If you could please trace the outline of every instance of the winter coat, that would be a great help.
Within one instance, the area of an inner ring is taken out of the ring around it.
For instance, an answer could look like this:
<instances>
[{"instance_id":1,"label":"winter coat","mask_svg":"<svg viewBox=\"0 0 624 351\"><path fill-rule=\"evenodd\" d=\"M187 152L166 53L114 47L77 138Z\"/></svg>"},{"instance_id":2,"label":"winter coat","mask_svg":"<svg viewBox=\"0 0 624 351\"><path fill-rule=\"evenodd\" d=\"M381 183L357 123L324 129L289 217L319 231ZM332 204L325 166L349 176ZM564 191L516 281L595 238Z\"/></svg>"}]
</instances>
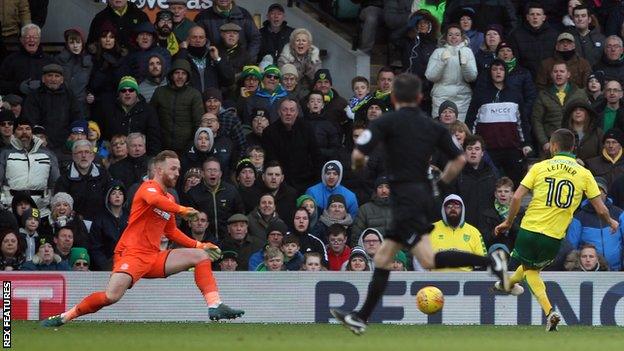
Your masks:
<instances>
[{"instance_id":1,"label":"winter coat","mask_svg":"<svg viewBox=\"0 0 624 351\"><path fill-rule=\"evenodd\" d=\"M261 84L256 91L255 94L247 98L242 115L242 122L250 126L253 118L252 114L254 109L266 109L269 113L268 118L270 123L272 124L279 119L278 109L281 101L282 100L287 97L291 97L289 93L285 90L281 84L278 84L277 88L272 92L269 91L263 88Z\"/></svg>"},{"instance_id":2,"label":"winter coat","mask_svg":"<svg viewBox=\"0 0 624 351\"><path fill-rule=\"evenodd\" d=\"M12 136L11 139L11 147L4 148L0 153L0 178L2 181L2 204L7 207L12 204L13 194L16 191L27 190L33 192L29 195L36 202L36 207L42 211L42 216L49 215L50 192L60 175L57 158L50 150L43 146L42 140L33 135L33 145L31 149L27 151L20 140ZM34 192L40 192L38 195Z\"/></svg>"},{"instance_id":3,"label":"winter coat","mask_svg":"<svg viewBox=\"0 0 624 351\"><path fill-rule=\"evenodd\" d=\"M65 192L71 195L74 201L73 209L87 220L93 220L97 215L105 210L104 199L110 187L111 181L110 175L104 168L93 163L87 174L83 175L79 173L73 161L69 168L58 179L54 191L55 194L59 192Z\"/></svg>"},{"instance_id":4,"label":"winter coat","mask_svg":"<svg viewBox=\"0 0 624 351\"><path fill-rule=\"evenodd\" d=\"M20 270L25 271L70 271L71 269L67 260L61 260L60 256L55 253L54 260L49 264L45 264L39 260L35 264L35 260L26 262L21 266Z\"/></svg>"},{"instance_id":5,"label":"winter coat","mask_svg":"<svg viewBox=\"0 0 624 351\"><path fill-rule=\"evenodd\" d=\"M618 271L622 269L622 264L624 248L624 229L619 227L616 233L611 233L610 227L607 223L603 223L588 200L584 200L580 207L576 212L566 232L566 240L571 244L573 248L579 250L583 244L591 244L595 246L598 254L604 256L609 265L609 270ZM620 226L624 225L624 213L621 208L614 206L612 200L608 198L605 202L611 217L619 222Z\"/></svg>"},{"instance_id":6,"label":"winter coat","mask_svg":"<svg viewBox=\"0 0 624 351\"><path fill-rule=\"evenodd\" d=\"M275 212L267 219L262 215L257 206L247 215L248 221L248 235L254 236L260 240L267 242L267 235L266 231L269 224L273 221L280 219L279 215Z\"/></svg>"},{"instance_id":7,"label":"winter coat","mask_svg":"<svg viewBox=\"0 0 624 351\"><path fill-rule=\"evenodd\" d=\"M494 228L500 224L505 220L496 210L493 206L492 208L485 209L480 215L480 221L479 219L480 226L477 228L481 234L487 250L489 250L494 245L504 245L510 254L513 250L518 231L520 227L521 220L524 214L523 208L515 219L511 227L508 231L497 236L494 235Z\"/></svg>"},{"instance_id":8,"label":"winter coat","mask_svg":"<svg viewBox=\"0 0 624 351\"><path fill-rule=\"evenodd\" d=\"M189 64L190 69L189 78L190 85L202 93L208 88L213 87L218 89L230 87L234 83L235 73L226 56L220 55L221 60L217 62L210 57L207 46L202 56L198 57L191 55L187 49L181 49L177 54L176 59L185 59ZM196 60L204 65L203 76L198 66L195 62Z\"/></svg>"},{"instance_id":9,"label":"winter coat","mask_svg":"<svg viewBox=\"0 0 624 351\"><path fill-rule=\"evenodd\" d=\"M315 252L321 255L323 265L326 266L328 259L326 248L323 242L317 237L309 233L305 232L301 233L296 231L291 231L286 235L295 235L299 239L300 247L299 252L303 255L309 252Z\"/></svg>"},{"instance_id":10,"label":"winter coat","mask_svg":"<svg viewBox=\"0 0 624 351\"><path fill-rule=\"evenodd\" d=\"M188 62L180 60L176 60L168 75L169 84L156 89L150 103L156 111L160 122L162 142L163 149L172 149L177 152L184 152L191 143L196 129L199 125L204 112L204 108L201 93L187 83L181 87L176 87L173 82L172 75L175 70L181 69L190 74L190 68Z\"/></svg>"},{"instance_id":11,"label":"winter coat","mask_svg":"<svg viewBox=\"0 0 624 351\"><path fill-rule=\"evenodd\" d=\"M89 232L86 226L85 220L75 212L72 212L69 216L65 216L63 219L57 218L56 220L52 218L52 215L41 218L38 232L41 237L51 240L58 232L61 228L66 226L72 229L74 242L72 247L88 247L89 241Z\"/></svg>"},{"instance_id":12,"label":"winter coat","mask_svg":"<svg viewBox=\"0 0 624 351\"><path fill-rule=\"evenodd\" d=\"M112 269L112 260L114 249L121 235L127 226L129 218L129 210L123 206L119 217L115 217L110 208L109 196L113 189L112 185L108 191L105 198L105 206L106 210L98 214L92 224L89 237L89 244L88 248L91 261L91 270L101 270L103 271Z\"/></svg>"},{"instance_id":13,"label":"winter coat","mask_svg":"<svg viewBox=\"0 0 624 351\"><path fill-rule=\"evenodd\" d=\"M41 87L26 97L23 105L22 116L30 120L35 125L40 125L45 128L49 147L55 149L64 146L70 131L69 126L74 121L84 119L76 98L64 83L56 90L51 90L42 84Z\"/></svg>"},{"instance_id":14,"label":"winter coat","mask_svg":"<svg viewBox=\"0 0 624 351\"><path fill-rule=\"evenodd\" d=\"M126 11L121 17L109 6L97 13L91 22L87 42L89 44L99 40L99 35L103 24L108 21L117 29L117 40L121 46L127 48L131 46L130 39L136 26L145 22L149 22L149 19L146 13L141 10L132 2L128 2Z\"/></svg>"},{"instance_id":15,"label":"winter coat","mask_svg":"<svg viewBox=\"0 0 624 351\"><path fill-rule=\"evenodd\" d=\"M480 215L488 208L493 208L494 204L495 183L498 177L492 168L486 162L482 161L476 169L469 165L466 165L456 180L456 189L455 194L459 195L465 205L464 213L466 222L478 228L482 226L482 219Z\"/></svg>"},{"instance_id":16,"label":"winter coat","mask_svg":"<svg viewBox=\"0 0 624 351\"><path fill-rule=\"evenodd\" d=\"M129 156L111 165L108 170L112 178L122 183L126 189L138 182L142 181L143 177L148 173L148 157L144 155L137 157L133 157Z\"/></svg>"},{"instance_id":17,"label":"winter coat","mask_svg":"<svg viewBox=\"0 0 624 351\"><path fill-rule=\"evenodd\" d=\"M535 29L525 22L523 24L517 27L510 33L509 40L517 53L518 63L529 70L532 76L535 77L543 60L553 55L558 33L556 29L552 28L546 21L539 29Z\"/></svg>"},{"instance_id":18,"label":"winter coat","mask_svg":"<svg viewBox=\"0 0 624 351\"><path fill-rule=\"evenodd\" d=\"M567 128L575 134L575 146L574 153L578 159L580 159L584 162L589 159L600 155L602 148L603 131L599 126L601 118L597 118L596 113L589 113L589 119L586 130L583 133L582 139L572 126L570 118L574 109L577 107L591 108L587 103L574 101L569 104L563 114L564 118L562 122L562 127Z\"/></svg>"},{"instance_id":19,"label":"winter coat","mask_svg":"<svg viewBox=\"0 0 624 351\"><path fill-rule=\"evenodd\" d=\"M228 48L223 45L217 47L219 51L221 57L225 57L233 72L242 72L244 65L255 64L255 58L252 58L243 46L239 45L234 46L236 47Z\"/></svg>"},{"instance_id":20,"label":"winter coat","mask_svg":"<svg viewBox=\"0 0 624 351\"><path fill-rule=\"evenodd\" d=\"M272 32L270 23L267 19L263 24L263 27L259 30L261 37L261 41L259 53L257 57L257 62L260 62L264 56L271 55L273 59L273 62L278 62L278 59L285 45L289 43L290 36L294 29L294 28L288 26L286 21L283 22L278 32Z\"/></svg>"},{"instance_id":21,"label":"winter coat","mask_svg":"<svg viewBox=\"0 0 624 351\"><path fill-rule=\"evenodd\" d=\"M358 212L358 204L357 199L354 193L345 187L341 185L342 178L344 173L344 170L341 163L334 160L325 163L321 170L321 182L307 189L306 194L311 196L314 200L317 206L319 211L322 211L328 207L329 197L336 194L342 195L346 202L346 210L354 219ZM334 163L338 165L339 170L338 183L332 188L328 187L326 181L325 169L329 163Z\"/></svg>"},{"instance_id":22,"label":"winter coat","mask_svg":"<svg viewBox=\"0 0 624 351\"><path fill-rule=\"evenodd\" d=\"M484 74L489 75L489 69L491 64L493 60L497 58L496 52L489 51L482 46L475 54L476 65L479 74L483 73ZM479 76L476 80L479 81Z\"/></svg>"},{"instance_id":23,"label":"winter coat","mask_svg":"<svg viewBox=\"0 0 624 351\"><path fill-rule=\"evenodd\" d=\"M475 81L477 74L476 62L472 52L465 41L456 46L445 44L434 51L429 61L425 75L427 79L433 83L433 87L431 92L432 102L432 111L438 111L440 105L447 100L451 100L456 103L459 111L458 118L463 122L468 109L472 95L472 91L469 83ZM450 57L446 61L441 58L446 52ZM466 60L466 64L460 64L459 54L462 60Z\"/></svg>"},{"instance_id":24,"label":"winter coat","mask_svg":"<svg viewBox=\"0 0 624 351\"><path fill-rule=\"evenodd\" d=\"M315 74L318 69L322 68L322 62L320 58L320 51L316 46L312 45L304 57L301 57L296 54L291 47L290 44L286 44L283 48L277 62L280 68L284 65L289 63L294 65L297 70L299 78L299 85L308 88L311 86Z\"/></svg>"},{"instance_id":25,"label":"winter coat","mask_svg":"<svg viewBox=\"0 0 624 351\"><path fill-rule=\"evenodd\" d=\"M100 125L102 129L102 138L109 140L114 135L119 134L126 135L136 132L140 132L146 136L146 144L147 154L154 155L162 150L161 143L161 133L159 117L152 106L139 97L138 101L126 112L122 106L120 101L116 100L114 104L108 104L103 106L102 115L106 117Z\"/></svg>"},{"instance_id":26,"label":"winter coat","mask_svg":"<svg viewBox=\"0 0 624 351\"><path fill-rule=\"evenodd\" d=\"M423 81L423 88L429 88L422 91L429 91L431 88L431 83L425 79L425 74L428 64L430 58L438 46L436 39L429 36L423 36L421 35L414 39L404 36L400 41L399 47L405 48L404 49L401 56L403 67L406 67L406 72L414 74L421 78Z\"/></svg>"},{"instance_id":27,"label":"winter coat","mask_svg":"<svg viewBox=\"0 0 624 351\"><path fill-rule=\"evenodd\" d=\"M603 55L601 60L598 63L594 65L593 70L595 72L601 71L604 72L605 77L609 77L616 80L620 81L624 81L624 57L614 61L609 60Z\"/></svg>"},{"instance_id":28,"label":"winter coat","mask_svg":"<svg viewBox=\"0 0 624 351\"><path fill-rule=\"evenodd\" d=\"M218 115L219 125L219 135L227 136L234 144L234 145L239 152L239 158L243 158L247 157L246 151L247 145L245 136L241 122L237 114L236 109L232 107L228 108L224 108L222 107Z\"/></svg>"},{"instance_id":29,"label":"winter coat","mask_svg":"<svg viewBox=\"0 0 624 351\"><path fill-rule=\"evenodd\" d=\"M549 140L551 133L562 127L563 119L563 112L569 103L576 100L586 101L587 97L583 90L577 88L572 84L568 84L568 91L564 100L563 107L559 101L559 99L555 94L555 87L550 87L540 91L533 107L532 116L532 125L534 135L539 146L546 144Z\"/></svg>"},{"instance_id":30,"label":"winter coat","mask_svg":"<svg viewBox=\"0 0 624 351\"><path fill-rule=\"evenodd\" d=\"M152 77L148 77L139 84L139 92L144 98L146 102L150 102L153 95L156 89L163 86L166 86L168 83L165 77L161 77L162 79L158 82L154 81Z\"/></svg>"},{"instance_id":31,"label":"winter coat","mask_svg":"<svg viewBox=\"0 0 624 351\"><path fill-rule=\"evenodd\" d=\"M342 97L341 97L335 89L331 88L332 93L332 97L329 102L325 101L324 113L326 118L336 126L339 132L339 136L340 140L349 140L351 135L351 129L352 121L346 116L345 108L349 103ZM300 105L305 106L307 102L300 101Z\"/></svg>"},{"instance_id":32,"label":"winter coat","mask_svg":"<svg viewBox=\"0 0 624 351\"><path fill-rule=\"evenodd\" d=\"M227 220L231 215L239 213L244 213L244 207L241 199L235 187L228 183L221 181L216 190L212 190L203 182L195 186L188 191L187 196L188 205L207 214L209 223L211 227L209 231L216 234L218 240L224 240L227 235Z\"/></svg>"},{"instance_id":33,"label":"winter coat","mask_svg":"<svg viewBox=\"0 0 624 351\"><path fill-rule=\"evenodd\" d=\"M278 121L270 125L263 132L263 147L265 150L265 162L273 160L279 161L284 171L285 179L291 186L300 191L315 183L316 177L313 170L317 170L320 164L320 153L317 146L313 130L307 123L299 118L297 118L291 130L287 130L282 122Z\"/></svg>"},{"instance_id":34,"label":"winter coat","mask_svg":"<svg viewBox=\"0 0 624 351\"><path fill-rule=\"evenodd\" d=\"M469 38L469 47L472 51L475 56L484 42L484 34L476 30L472 29L464 33Z\"/></svg>"},{"instance_id":35,"label":"winter coat","mask_svg":"<svg viewBox=\"0 0 624 351\"><path fill-rule=\"evenodd\" d=\"M382 235L386 235L391 227L392 219L392 210L390 204L390 198L381 199L375 194L371 197L371 201L366 203L359 208L352 227L352 233L360 234L367 228L373 228L379 231ZM355 245L354 237L351 244Z\"/></svg>"},{"instance_id":36,"label":"winter coat","mask_svg":"<svg viewBox=\"0 0 624 351\"><path fill-rule=\"evenodd\" d=\"M576 54L569 60L565 61L570 75L569 82L575 84L577 88L584 89L588 78L592 71L590 63L585 59ZM553 84L551 77L551 72L555 62L561 61L563 59L559 53L555 53L553 57L546 58L541 63L535 82L538 89L544 89Z\"/></svg>"},{"instance_id":37,"label":"winter coat","mask_svg":"<svg viewBox=\"0 0 624 351\"><path fill-rule=\"evenodd\" d=\"M0 6L0 20L2 24L2 36L7 37L15 35L19 36L21 28L25 25L31 23L31 13L28 0L3 0Z\"/></svg>"},{"instance_id":38,"label":"winter coat","mask_svg":"<svg viewBox=\"0 0 624 351\"><path fill-rule=\"evenodd\" d=\"M591 66L597 64L600 60L604 51L605 36L596 28L592 28L587 35L583 36L574 28L567 31L575 37L575 48L579 56L585 58Z\"/></svg>"},{"instance_id":39,"label":"winter coat","mask_svg":"<svg viewBox=\"0 0 624 351\"><path fill-rule=\"evenodd\" d=\"M55 60L63 69L64 84L71 90L77 101L82 113L81 117L86 118L89 112L86 101L87 89L93 67L93 63L91 55L84 53L80 55L73 54L66 48L64 48L55 58Z\"/></svg>"},{"instance_id":40,"label":"winter coat","mask_svg":"<svg viewBox=\"0 0 624 351\"><path fill-rule=\"evenodd\" d=\"M237 252L237 262L238 264L237 271L247 271L249 264L250 257L257 251L262 249L265 242L257 238L248 234L242 242L237 241L232 239L228 234L222 242L221 245L222 250L227 251L233 251Z\"/></svg>"},{"instance_id":41,"label":"winter coat","mask_svg":"<svg viewBox=\"0 0 624 351\"><path fill-rule=\"evenodd\" d=\"M619 176L624 175L624 157L620 156L618 160L614 163L613 163L605 158L606 152L603 148L600 155L593 158L588 159L586 162L586 166L592 173L596 177L603 177L607 182L608 187L610 187L614 180L618 178Z\"/></svg>"},{"instance_id":42,"label":"winter coat","mask_svg":"<svg viewBox=\"0 0 624 351\"><path fill-rule=\"evenodd\" d=\"M134 77L139 83L149 76L149 58L158 55L163 58L162 63L162 68L165 72L171 65L171 55L168 50L157 45L155 40L151 47L145 50L138 47L127 55L125 63L130 71L130 75Z\"/></svg>"},{"instance_id":43,"label":"winter coat","mask_svg":"<svg viewBox=\"0 0 624 351\"><path fill-rule=\"evenodd\" d=\"M52 63L53 59L48 54L44 53L41 46L38 49L34 54L29 54L21 45L19 50L7 56L0 66L0 94L23 94L26 92L21 92L20 86L23 82L28 80L37 81L41 80L43 66Z\"/></svg>"},{"instance_id":44,"label":"winter coat","mask_svg":"<svg viewBox=\"0 0 624 351\"><path fill-rule=\"evenodd\" d=\"M126 50L120 50L117 52L104 52L97 56L97 45L90 45L89 50L92 55L93 65L89 82L88 90L93 94L95 99L91 107L91 120L96 121L101 127L108 116L103 114L102 111L115 103L118 96L117 89L120 79L124 76L130 74L128 68L125 63Z\"/></svg>"},{"instance_id":45,"label":"winter coat","mask_svg":"<svg viewBox=\"0 0 624 351\"><path fill-rule=\"evenodd\" d=\"M490 83L482 88L475 91L469 107L466 119L466 124L471 131L482 136L486 143L488 149L516 149L531 144L531 133L529 119L530 111L521 109L527 106L523 102L521 92L513 87L509 87L505 82L502 91L497 88L490 79Z\"/></svg>"},{"instance_id":46,"label":"winter coat","mask_svg":"<svg viewBox=\"0 0 624 351\"><path fill-rule=\"evenodd\" d=\"M314 131L314 132L318 147L324 161L326 161L337 158L340 144L339 132L335 124L331 123L326 117L324 113L318 114L313 114L307 111L305 114L305 119L310 125Z\"/></svg>"},{"instance_id":47,"label":"winter coat","mask_svg":"<svg viewBox=\"0 0 624 351\"><path fill-rule=\"evenodd\" d=\"M284 183L282 183L276 192L266 187L262 182L253 187L257 192L257 199L254 201L256 206L259 202L260 198L263 194L272 193L275 198L276 211L281 219L290 227L292 227L292 223L296 209L296 201L299 194L294 188Z\"/></svg>"},{"instance_id":48,"label":"winter coat","mask_svg":"<svg viewBox=\"0 0 624 351\"><path fill-rule=\"evenodd\" d=\"M219 28L226 23L234 23L241 27L240 36L240 44L246 48L252 58L257 58L260 50L261 40L261 36L251 15L246 9L234 4L227 15L218 12L217 7L213 6L198 13L194 20L196 24L204 29L211 45L219 45L222 41Z\"/></svg>"}]
</instances>

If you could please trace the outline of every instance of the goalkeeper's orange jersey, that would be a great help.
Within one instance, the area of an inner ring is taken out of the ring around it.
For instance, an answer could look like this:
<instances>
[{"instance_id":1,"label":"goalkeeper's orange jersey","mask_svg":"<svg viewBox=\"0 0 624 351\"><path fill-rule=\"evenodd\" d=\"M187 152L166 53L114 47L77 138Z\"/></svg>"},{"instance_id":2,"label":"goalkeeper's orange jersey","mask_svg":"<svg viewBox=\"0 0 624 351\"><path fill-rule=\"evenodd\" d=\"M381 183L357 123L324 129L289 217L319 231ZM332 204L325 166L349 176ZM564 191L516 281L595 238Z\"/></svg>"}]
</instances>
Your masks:
<instances>
[{"instance_id":1,"label":"goalkeeper's orange jersey","mask_svg":"<svg viewBox=\"0 0 624 351\"><path fill-rule=\"evenodd\" d=\"M182 206L176 204L173 196L162 189L160 185L154 180L149 180L142 183L135 195L132 203L130 216L128 225L122 234L120 239L115 249L115 254L120 253L128 250L137 252L152 253L156 253L160 251L161 236L165 234L168 238L185 247L195 247L196 241L190 238L183 233L176 227L175 214L181 212Z\"/></svg>"}]
</instances>

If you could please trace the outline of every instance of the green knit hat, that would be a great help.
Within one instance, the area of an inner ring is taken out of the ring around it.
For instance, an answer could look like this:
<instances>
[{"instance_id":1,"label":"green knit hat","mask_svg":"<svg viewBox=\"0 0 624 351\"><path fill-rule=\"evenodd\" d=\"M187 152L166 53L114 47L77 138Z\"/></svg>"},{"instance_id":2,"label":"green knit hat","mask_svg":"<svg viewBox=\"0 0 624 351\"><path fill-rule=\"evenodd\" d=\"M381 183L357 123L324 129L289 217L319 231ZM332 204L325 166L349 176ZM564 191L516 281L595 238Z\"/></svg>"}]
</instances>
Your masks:
<instances>
[{"instance_id":1,"label":"green knit hat","mask_svg":"<svg viewBox=\"0 0 624 351\"><path fill-rule=\"evenodd\" d=\"M307 194L303 194L305 195L302 195L296 199L296 207L299 208L301 207L304 201L309 200L313 201L315 204L316 206L316 200L315 202L314 198Z\"/></svg>"},{"instance_id":2,"label":"green knit hat","mask_svg":"<svg viewBox=\"0 0 624 351\"><path fill-rule=\"evenodd\" d=\"M70 257L69 261L71 266L73 266L76 261L80 259L81 260L85 260L89 265L90 263L90 257L88 253L86 248L79 247L75 247L70 250Z\"/></svg>"},{"instance_id":3,"label":"green knit hat","mask_svg":"<svg viewBox=\"0 0 624 351\"><path fill-rule=\"evenodd\" d=\"M265 68L263 73L263 77L268 74L271 74L281 78L281 72L278 66L274 65L270 65Z\"/></svg>"},{"instance_id":4,"label":"green knit hat","mask_svg":"<svg viewBox=\"0 0 624 351\"><path fill-rule=\"evenodd\" d=\"M394 261L397 261L403 263L404 269L407 265L407 260L408 262L407 256L402 250L398 250L394 257Z\"/></svg>"},{"instance_id":5,"label":"green knit hat","mask_svg":"<svg viewBox=\"0 0 624 351\"><path fill-rule=\"evenodd\" d=\"M138 94L139 92L139 87L137 82L135 78L131 76L125 76L123 77L122 77L118 85L118 92L125 88L129 88L134 89Z\"/></svg>"},{"instance_id":6,"label":"green knit hat","mask_svg":"<svg viewBox=\"0 0 624 351\"><path fill-rule=\"evenodd\" d=\"M263 75L259 67L255 65L246 65L248 66L244 66L241 74L241 78L244 79L250 76L256 77L259 80L261 80Z\"/></svg>"}]
</instances>

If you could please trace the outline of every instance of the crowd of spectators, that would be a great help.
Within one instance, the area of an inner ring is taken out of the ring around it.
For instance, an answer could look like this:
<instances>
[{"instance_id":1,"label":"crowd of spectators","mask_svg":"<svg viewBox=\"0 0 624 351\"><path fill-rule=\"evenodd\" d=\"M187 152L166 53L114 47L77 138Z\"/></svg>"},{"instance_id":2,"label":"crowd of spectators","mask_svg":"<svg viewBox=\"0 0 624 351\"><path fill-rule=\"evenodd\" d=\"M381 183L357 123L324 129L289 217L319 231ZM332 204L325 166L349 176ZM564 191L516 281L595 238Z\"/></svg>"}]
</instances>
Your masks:
<instances>
[{"instance_id":1,"label":"crowd of spectators","mask_svg":"<svg viewBox=\"0 0 624 351\"><path fill-rule=\"evenodd\" d=\"M392 175L385 172L383 145L372 153L364 169L352 170L350 156L354 143L370 123L393 108L391 94L394 76L407 71L423 80L422 109L447 128L466 152L467 165L453 184L442 187L437 218L430 237L434 250L461 250L483 255L495 249L512 250L520 219L504 236L493 236L493 228L507 216L512 194L532 163L549 156L549 135L558 128L569 128L577 135L576 159L593 172L613 218L619 219L622 228L612 235L586 202L577 210L557 260L549 270L623 271L624 219L624 107L623 103L624 59L624 1L552 1L472 0L360 1L361 49L369 54L380 36L388 37L388 63L373 77L352 77L352 96L341 96L335 88L331 70L323 65L319 46L308 29L288 27L284 6L274 3L267 8L266 19L259 29L250 13L232 0L218 0L191 19L184 0L169 0L151 23L147 15L127 0L111 0L93 19L87 32L70 24L64 32L65 45L59 53L49 54L41 40L47 1L5 1L0 9L3 41L0 52L0 189L0 270L110 270L114 248L128 222L134 192L153 172L152 156L165 149L176 151L182 165L177 186L167 190L181 203L201 211L193 220L177 223L190 237L220 245L224 257L214 267L223 271L372 271L375 255L391 225ZM406 252L396 254L393 270L422 270L421 265ZM431 160L431 173L444 169L447 161L439 152ZM163 235L161 249L176 247ZM7 54L3 43L13 44L17 49Z\"/></svg>"}]
</instances>

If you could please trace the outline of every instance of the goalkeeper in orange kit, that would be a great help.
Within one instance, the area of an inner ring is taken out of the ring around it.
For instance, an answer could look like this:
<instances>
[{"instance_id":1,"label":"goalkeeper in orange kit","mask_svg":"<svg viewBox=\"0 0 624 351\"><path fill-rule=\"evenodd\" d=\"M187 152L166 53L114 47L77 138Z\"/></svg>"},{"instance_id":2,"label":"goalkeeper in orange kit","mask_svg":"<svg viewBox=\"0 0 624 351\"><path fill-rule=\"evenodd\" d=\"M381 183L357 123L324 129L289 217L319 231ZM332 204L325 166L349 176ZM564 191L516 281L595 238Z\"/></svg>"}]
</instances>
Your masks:
<instances>
[{"instance_id":1,"label":"goalkeeper in orange kit","mask_svg":"<svg viewBox=\"0 0 624 351\"><path fill-rule=\"evenodd\" d=\"M215 279L212 272L211 263L221 257L221 250L213 244L199 242L188 237L176 227L175 214L188 218L197 215L197 210L176 204L172 195L168 194L166 188L175 186L179 176L180 164L178 157L173 151L163 151L154 158L155 175L153 180L143 182L133 199L128 226L122 235L115 249L113 269L105 291L96 292L88 296L67 312L43 320L41 324L46 327L56 327L85 314L95 313L102 308L117 302L140 278L162 278L194 267L195 282L203 295L209 307L209 316L210 320L231 319L243 316L244 311L231 308L221 302ZM186 248L160 251L160 240L163 232L169 239Z\"/></svg>"}]
</instances>

